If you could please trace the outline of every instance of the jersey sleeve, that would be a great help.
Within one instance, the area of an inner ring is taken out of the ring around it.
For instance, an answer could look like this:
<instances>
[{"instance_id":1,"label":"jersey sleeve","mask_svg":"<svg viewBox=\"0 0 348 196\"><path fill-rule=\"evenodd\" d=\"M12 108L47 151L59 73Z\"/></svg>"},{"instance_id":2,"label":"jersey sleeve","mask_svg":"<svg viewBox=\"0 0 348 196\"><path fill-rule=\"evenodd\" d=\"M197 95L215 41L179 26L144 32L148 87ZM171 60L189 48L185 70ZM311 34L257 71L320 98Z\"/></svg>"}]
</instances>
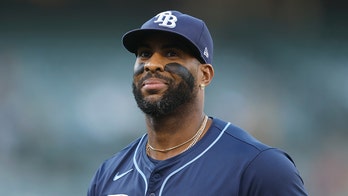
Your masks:
<instances>
[{"instance_id":1,"label":"jersey sleeve","mask_svg":"<svg viewBox=\"0 0 348 196\"><path fill-rule=\"evenodd\" d=\"M268 149L261 152L249 165L245 170L242 176L240 187L240 195L244 195L253 196L257 195L278 196L304 196L308 195L305 190L303 181L295 165L290 156L283 152L277 149Z\"/></svg>"},{"instance_id":2,"label":"jersey sleeve","mask_svg":"<svg viewBox=\"0 0 348 196\"><path fill-rule=\"evenodd\" d=\"M89 187L87 192L87 196L94 196L98 195L96 193L96 187L99 174L100 170L99 168L95 174L92 179Z\"/></svg>"},{"instance_id":3,"label":"jersey sleeve","mask_svg":"<svg viewBox=\"0 0 348 196\"><path fill-rule=\"evenodd\" d=\"M103 175L104 169L105 171L106 163L107 163L106 161L102 163L95 173L90 183L90 185L87 192L87 196L97 196L101 194L99 192L100 186L103 186L104 183L103 183L101 175Z\"/></svg>"}]
</instances>

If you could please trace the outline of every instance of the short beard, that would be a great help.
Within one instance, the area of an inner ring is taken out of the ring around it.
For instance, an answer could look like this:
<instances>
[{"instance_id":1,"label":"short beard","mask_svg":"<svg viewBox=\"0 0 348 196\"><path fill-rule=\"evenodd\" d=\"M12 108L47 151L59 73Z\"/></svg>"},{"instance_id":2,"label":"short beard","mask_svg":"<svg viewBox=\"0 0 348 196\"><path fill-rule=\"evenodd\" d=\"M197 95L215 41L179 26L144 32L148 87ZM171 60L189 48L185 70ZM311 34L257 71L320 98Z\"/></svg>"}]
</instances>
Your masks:
<instances>
[{"instance_id":1,"label":"short beard","mask_svg":"<svg viewBox=\"0 0 348 196\"><path fill-rule=\"evenodd\" d=\"M168 82L169 89L163 94L162 98L156 101L149 101L145 100L141 92L140 88L137 88L135 84L132 84L133 94L137 103L138 107L146 114L150 116L158 118L159 117L163 117L173 113L176 109L185 104L188 104L192 102L196 96L194 89L195 83L194 77L187 71L185 74L175 73L183 79L179 84L175 85L173 80L163 77L159 74L155 74L151 77L155 77L159 78L164 79ZM138 85L140 87L142 82L140 81Z\"/></svg>"}]
</instances>

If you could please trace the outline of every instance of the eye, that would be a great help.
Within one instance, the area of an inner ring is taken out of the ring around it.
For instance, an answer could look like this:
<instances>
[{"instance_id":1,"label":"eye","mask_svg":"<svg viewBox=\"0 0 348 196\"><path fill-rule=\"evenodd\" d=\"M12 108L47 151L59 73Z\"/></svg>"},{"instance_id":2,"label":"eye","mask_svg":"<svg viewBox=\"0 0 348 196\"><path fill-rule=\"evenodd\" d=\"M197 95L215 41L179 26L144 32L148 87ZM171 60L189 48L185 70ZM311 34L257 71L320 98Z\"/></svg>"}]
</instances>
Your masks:
<instances>
[{"instance_id":1,"label":"eye","mask_svg":"<svg viewBox=\"0 0 348 196\"><path fill-rule=\"evenodd\" d=\"M166 54L167 57L175 57L179 56L179 52L178 51L174 49L171 49L167 51Z\"/></svg>"},{"instance_id":2,"label":"eye","mask_svg":"<svg viewBox=\"0 0 348 196\"><path fill-rule=\"evenodd\" d=\"M138 50L137 53L137 57L144 58L149 58L151 56L151 52L148 50Z\"/></svg>"}]
</instances>

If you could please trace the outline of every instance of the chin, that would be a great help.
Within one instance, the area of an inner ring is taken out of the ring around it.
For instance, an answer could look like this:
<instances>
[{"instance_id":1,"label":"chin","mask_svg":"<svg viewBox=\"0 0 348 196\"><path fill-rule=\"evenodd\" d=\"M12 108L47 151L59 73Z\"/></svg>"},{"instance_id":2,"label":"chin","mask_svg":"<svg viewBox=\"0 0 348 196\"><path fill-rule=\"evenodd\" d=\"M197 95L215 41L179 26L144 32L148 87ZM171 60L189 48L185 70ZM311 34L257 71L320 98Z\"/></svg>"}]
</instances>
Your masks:
<instances>
[{"instance_id":1,"label":"chin","mask_svg":"<svg viewBox=\"0 0 348 196\"><path fill-rule=\"evenodd\" d=\"M162 99L162 95L154 94L150 95L148 95L143 97L143 99L144 101L153 103L160 102Z\"/></svg>"}]
</instances>

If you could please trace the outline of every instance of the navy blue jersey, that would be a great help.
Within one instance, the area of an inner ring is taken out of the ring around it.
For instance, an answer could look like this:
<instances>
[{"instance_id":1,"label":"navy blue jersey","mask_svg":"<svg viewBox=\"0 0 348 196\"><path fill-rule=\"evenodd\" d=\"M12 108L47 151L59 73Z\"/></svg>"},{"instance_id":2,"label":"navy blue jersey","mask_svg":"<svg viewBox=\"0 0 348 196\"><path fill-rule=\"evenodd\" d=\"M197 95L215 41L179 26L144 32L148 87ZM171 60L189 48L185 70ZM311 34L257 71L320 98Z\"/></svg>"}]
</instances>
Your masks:
<instances>
[{"instance_id":1,"label":"navy blue jersey","mask_svg":"<svg viewBox=\"0 0 348 196\"><path fill-rule=\"evenodd\" d=\"M139 196L143 195L156 196L173 196L181 195L194 196L198 195L213 196L254 196L258 195L265 196L290 196L307 195L301 178L291 158L284 152L278 149L270 147L260 142L243 130L230 124L218 119L213 119L213 123L203 138L192 147L186 151L172 158L162 161L153 160L147 156L146 152L147 134L132 143L127 147L103 163L96 173L88 191L88 196L120 195Z\"/></svg>"}]
</instances>

